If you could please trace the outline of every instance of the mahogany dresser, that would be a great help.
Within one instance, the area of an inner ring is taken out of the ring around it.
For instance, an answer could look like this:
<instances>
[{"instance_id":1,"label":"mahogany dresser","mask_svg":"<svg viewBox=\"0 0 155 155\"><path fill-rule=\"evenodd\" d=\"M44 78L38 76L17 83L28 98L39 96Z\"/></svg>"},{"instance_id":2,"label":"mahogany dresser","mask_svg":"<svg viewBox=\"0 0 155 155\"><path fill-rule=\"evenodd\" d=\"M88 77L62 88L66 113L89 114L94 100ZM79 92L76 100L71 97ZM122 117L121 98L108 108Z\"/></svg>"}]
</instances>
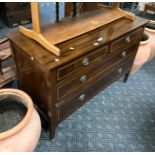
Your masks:
<instances>
[{"instance_id":1,"label":"mahogany dresser","mask_svg":"<svg viewBox=\"0 0 155 155\"><path fill-rule=\"evenodd\" d=\"M51 138L54 138L57 125L68 116L77 109L102 90L117 80L121 77L125 77L125 81L126 81L130 72L140 41L143 30L145 25L148 21L139 17L138 17L133 21L123 18L84 34L72 39L56 45L61 49L62 53L59 58L47 50L35 41L26 37L19 32L8 33L7 36L10 40L13 52L17 67L17 70L20 88L29 94L33 100L44 113L48 119Z\"/></svg>"}]
</instances>

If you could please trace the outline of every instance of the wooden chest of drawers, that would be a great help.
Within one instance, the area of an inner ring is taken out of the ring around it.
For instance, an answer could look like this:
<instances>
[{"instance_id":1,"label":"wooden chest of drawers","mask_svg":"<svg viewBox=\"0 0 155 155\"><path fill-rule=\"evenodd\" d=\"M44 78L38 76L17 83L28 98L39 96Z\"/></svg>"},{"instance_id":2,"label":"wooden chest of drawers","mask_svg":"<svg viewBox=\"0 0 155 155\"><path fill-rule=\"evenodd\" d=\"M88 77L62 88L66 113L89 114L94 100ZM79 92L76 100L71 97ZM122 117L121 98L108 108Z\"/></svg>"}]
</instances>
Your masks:
<instances>
[{"instance_id":1,"label":"wooden chest of drawers","mask_svg":"<svg viewBox=\"0 0 155 155\"><path fill-rule=\"evenodd\" d=\"M47 117L49 122L49 127L52 139L54 137L56 126L60 122L99 92L124 75L126 81L129 74L134 60L143 30L144 26L148 21L138 17L132 22L124 18L106 25L90 32L57 45L63 53L60 57L56 57L40 45L34 41L17 32L8 34L12 47L16 62L20 87L29 94L37 105L43 110Z\"/></svg>"}]
</instances>

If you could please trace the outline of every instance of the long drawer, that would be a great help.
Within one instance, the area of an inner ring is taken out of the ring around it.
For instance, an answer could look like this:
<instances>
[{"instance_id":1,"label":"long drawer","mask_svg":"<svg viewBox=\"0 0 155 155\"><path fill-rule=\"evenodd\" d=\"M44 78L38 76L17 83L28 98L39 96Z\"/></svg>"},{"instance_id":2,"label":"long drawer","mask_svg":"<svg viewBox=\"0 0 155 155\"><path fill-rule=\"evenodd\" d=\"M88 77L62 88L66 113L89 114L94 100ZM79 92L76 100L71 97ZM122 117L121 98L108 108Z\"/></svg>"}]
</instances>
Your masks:
<instances>
[{"instance_id":1,"label":"long drawer","mask_svg":"<svg viewBox=\"0 0 155 155\"><path fill-rule=\"evenodd\" d=\"M83 68L87 68L92 64L95 62L95 63L99 63L102 59L103 60L106 55L108 50L108 46L104 46L100 48L99 48L93 52L90 53L76 60L75 60L68 64L64 66L57 69L57 79L58 81L66 77L79 70Z\"/></svg>"},{"instance_id":2,"label":"long drawer","mask_svg":"<svg viewBox=\"0 0 155 155\"><path fill-rule=\"evenodd\" d=\"M112 43L110 48L110 52L115 52L119 50L120 49L121 49L131 46L136 43L139 43L140 37L143 29L141 28L140 28L136 30L131 33L128 34L120 38L113 42Z\"/></svg>"},{"instance_id":3,"label":"long drawer","mask_svg":"<svg viewBox=\"0 0 155 155\"><path fill-rule=\"evenodd\" d=\"M124 50L120 50L119 53L117 53L106 59L102 62L90 68L88 69L90 70L84 70L78 73L79 74L73 77L75 78L70 78L64 79L61 83L61 85L57 87L57 100L59 100L66 96L71 94L71 92L75 91L75 90L84 85L94 78L95 76L101 72L102 72L108 68L112 65L119 61L122 61L127 58L127 57L132 55L135 54L137 48L136 48L137 46L133 45L135 46L131 46L131 47Z\"/></svg>"},{"instance_id":4,"label":"long drawer","mask_svg":"<svg viewBox=\"0 0 155 155\"><path fill-rule=\"evenodd\" d=\"M94 86L89 87L86 91L84 91L79 95L72 99L72 100L60 105L60 106L56 107L58 108L58 120L61 121L63 119L78 108L92 97L100 91L105 88L111 83L115 81L121 77L123 75L129 71L133 62L133 58L131 58L125 63L120 65L116 65L111 72L104 77L93 85Z\"/></svg>"}]
</instances>

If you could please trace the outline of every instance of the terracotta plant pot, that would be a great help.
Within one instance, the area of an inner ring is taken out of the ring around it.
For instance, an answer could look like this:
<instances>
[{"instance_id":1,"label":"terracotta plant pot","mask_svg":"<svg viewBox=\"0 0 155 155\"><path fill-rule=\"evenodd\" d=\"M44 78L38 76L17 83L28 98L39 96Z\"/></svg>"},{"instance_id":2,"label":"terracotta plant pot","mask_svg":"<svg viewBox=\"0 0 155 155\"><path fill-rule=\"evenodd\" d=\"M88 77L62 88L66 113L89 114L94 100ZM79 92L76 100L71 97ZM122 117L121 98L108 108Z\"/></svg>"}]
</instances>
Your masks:
<instances>
[{"instance_id":1,"label":"terracotta plant pot","mask_svg":"<svg viewBox=\"0 0 155 155\"><path fill-rule=\"evenodd\" d=\"M22 152L27 151L33 151L38 143L41 131L41 125L40 118L37 112L33 106L33 103L30 97L24 92L20 90L12 89L0 89L0 108L1 118L0 118L3 125L3 127L0 123L0 151L7 151L11 152L13 151L17 152L18 151Z\"/></svg>"},{"instance_id":2,"label":"terracotta plant pot","mask_svg":"<svg viewBox=\"0 0 155 155\"><path fill-rule=\"evenodd\" d=\"M150 42L151 46L151 50L150 54L149 61L155 56L155 21L151 20L150 21L146 26L144 31L150 34L150 35L152 39L151 40L151 44Z\"/></svg>"},{"instance_id":3,"label":"terracotta plant pot","mask_svg":"<svg viewBox=\"0 0 155 155\"><path fill-rule=\"evenodd\" d=\"M147 31L150 35L155 36L155 21L151 20L150 19L149 23L147 23L145 27L145 31Z\"/></svg>"},{"instance_id":4,"label":"terracotta plant pot","mask_svg":"<svg viewBox=\"0 0 155 155\"><path fill-rule=\"evenodd\" d=\"M150 45L151 38L150 34L145 32L146 33L143 33L140 44L138 49L137 54L134 61L130 74L134 74L135 73L142 67L144 63L148 61L150 55L151 49L151 43Z\"/></svg>"}]
</instances>

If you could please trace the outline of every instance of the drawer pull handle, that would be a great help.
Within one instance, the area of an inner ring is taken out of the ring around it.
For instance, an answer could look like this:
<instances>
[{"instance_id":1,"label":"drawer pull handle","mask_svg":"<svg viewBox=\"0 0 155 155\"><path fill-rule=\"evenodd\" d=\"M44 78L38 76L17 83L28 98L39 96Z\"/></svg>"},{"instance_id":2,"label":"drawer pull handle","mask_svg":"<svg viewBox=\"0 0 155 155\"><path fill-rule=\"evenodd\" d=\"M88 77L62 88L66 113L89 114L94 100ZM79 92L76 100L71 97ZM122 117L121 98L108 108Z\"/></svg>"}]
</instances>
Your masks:
<instances>
[{"instance_id":1,"label":"drawer pull handle","mask_svg":"<svg viewBox=\"0 0 155 155\"><path fill-rule=\"evenodd\" d=\"M84 101L85 97L85 94L81 94L83 95L80 95L78 99L80 100L78 101Z\"/></svg>"},{"instance_id":2,"label":"drawer pull handle","mask_svg":"<svg viewBox=\"0 0 155 155\"><path fill-rule=\"evenodd\" d=\"M87 80L87 76L85 75L84 75L80 77L80 82L82 83L86 81Z\"/></svg>"},{"instance_id":3,"label":"drawer pull handle","mask_svg":"<svg viewBox=\"0 0 155 155\"><path fill-rule=\"evenodd\" d=\"M129 36L125 38L125 42L128 43L132 42L131 41L131 40L130 36Z\"/></svg>"},{"instance_id":4,"label":"drawer pull handle","mask_svg":"<svg viewBox=\"0 0 155 155\"><path fill-rule=\"evenodd\" d=\"M82 62L83 65L86 66L89 64L89 58L84 58Z\"/></svg>"},{"instance_id":5,"label":"drawer pull handle","mask_svg":"<svg viewBox=\"0 0 155 155\"><path fill-rule=\"evenodd\" d=\"M125 51L121 53L122 57L125 58L127 54L126 55L126 51Z\"/></svg>"},{"instance_id":6,"label":"drawer pull handle","mask_svg":"<svg viewBox=\"0 0 155 155\"><path fill-rule=\"evenodd\" d=\"M123 71L123 69L121 67L119 70L118 68L118 72L120 75Z\"/></svg>"}]
</instances>

